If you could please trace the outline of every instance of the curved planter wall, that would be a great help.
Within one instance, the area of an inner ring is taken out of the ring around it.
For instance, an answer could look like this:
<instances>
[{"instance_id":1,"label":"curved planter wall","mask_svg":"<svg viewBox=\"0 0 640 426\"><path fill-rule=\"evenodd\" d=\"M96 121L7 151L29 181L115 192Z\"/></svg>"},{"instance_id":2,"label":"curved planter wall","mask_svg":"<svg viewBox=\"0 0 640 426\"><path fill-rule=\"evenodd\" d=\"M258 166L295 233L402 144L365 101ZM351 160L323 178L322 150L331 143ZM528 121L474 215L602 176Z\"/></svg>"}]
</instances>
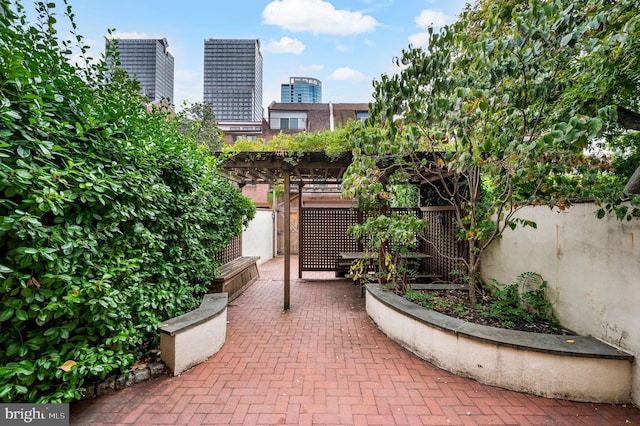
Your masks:
<instances>
[{"instance_id":1,"label":"curved planter wall","mask_svg":"<svg viewBox=\"0 0 640 426\"><path fill-rule=\"evenodd\" d=\"M366 285L366 309L369 316L386 335L420 357L452 373L477 380L482 383L541 396L587 402L616 403L626 403L631 401L631 368L634 357L591 337L577 336L556 336L489 327L470 323L425 309L390 292L384 291L377 285Z\"/></svg>"}]
</instances>

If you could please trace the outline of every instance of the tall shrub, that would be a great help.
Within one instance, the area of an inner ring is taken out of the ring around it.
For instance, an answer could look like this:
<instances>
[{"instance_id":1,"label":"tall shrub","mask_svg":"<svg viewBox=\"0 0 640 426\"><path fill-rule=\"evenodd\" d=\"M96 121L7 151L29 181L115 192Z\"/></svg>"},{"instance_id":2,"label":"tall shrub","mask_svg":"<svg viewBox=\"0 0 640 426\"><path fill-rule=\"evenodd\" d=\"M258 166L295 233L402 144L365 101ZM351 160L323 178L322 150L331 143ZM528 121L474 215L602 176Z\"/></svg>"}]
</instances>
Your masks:
<instances>
[{"instance_id":1,"label":"tall shrub","mask_svg":"<svg viewBox=\"0 0 640 426\"><path fill-rule=\"evenodd\" d=\"M179 134L177 121L163 109L147 111L137 93L136 83L129 80L124 72L115 72L108 80L103 60L82 69L70 64L71 50L69 44L56 36L54 4L37 4L38 23L28 24L22 4L2 2L0 13L0 289L0 401L59 402L80 398L86 381L129 368L142 345L152 341L158 323L196 307L216 269L211 254L224 247L252 216L255 207L216 173L215 164L194 141ZM82 47L82 37L76 34L70 7L63 11L72 24L72 39Z\"/></svg>"}]
</instances>

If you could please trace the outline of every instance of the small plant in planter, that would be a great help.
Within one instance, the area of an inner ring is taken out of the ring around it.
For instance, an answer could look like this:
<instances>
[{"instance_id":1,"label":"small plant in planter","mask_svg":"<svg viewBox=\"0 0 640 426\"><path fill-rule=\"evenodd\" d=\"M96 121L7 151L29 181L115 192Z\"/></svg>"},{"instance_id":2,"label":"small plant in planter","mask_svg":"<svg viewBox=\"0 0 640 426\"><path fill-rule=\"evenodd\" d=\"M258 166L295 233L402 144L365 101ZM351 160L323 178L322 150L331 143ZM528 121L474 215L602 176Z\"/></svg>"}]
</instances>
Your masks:
<instances>
[{"instance_id":1,"label":"small plant in planter","mask_svg":"<svg viewBox=\"0 0 640 426\"><path fill-rule=\"evenodd\" d=\"M551 305L545 297L545 290L548 284L537 274L528 272L520 275L513 283L506 285L494 280L489 290L483 293L475 307L469 306L467 296L458 290L420 292L409 288L404 294L404 298L428 309L465 320L470 322L502 328L536 332L548 334L566 334L553 314Z\"/></svg>"},{"instance_id":2,"label":"small plant in planter","mask_svg":"<svg viewBox=\"0 0 640 426\"><path fill-rule=\"evenodd\" d=\"M513 328L516 322L532 323L538 321L548 322L556 327L560 324L553 315L551 305L545 297L545 290L548 284L538 274L527 272L518 276L514 283L507 285L500 284L495 279L491 291L491 303L487 312L483 306L480 310L483 315L489 315L498 319L505 328Z\"/></svg>"},{"instance_id":3,"label":"small plant in planter","mask_svg":"<svg viewBox=\"0 0 640 426\"><path fill-rule=\"evenodd\" d=\"M371 276L370 271L375 271L373 275L381 285L388 285L393 290L403 294L406 290L406 284L408 277L415 273L408 265L405 255L417 244L417 235L423 232L428 225L428 221L416 217L412 215L393 212L386 216L386 207L381 209L374 209L367 205L368 216L362 224L353 225L350 229L351 234L357 239L366 241L365 259L356 261L351 269L354 279L363 279ZM374 214L374 210L379 210Z\"/></svg>"}]
</instances>

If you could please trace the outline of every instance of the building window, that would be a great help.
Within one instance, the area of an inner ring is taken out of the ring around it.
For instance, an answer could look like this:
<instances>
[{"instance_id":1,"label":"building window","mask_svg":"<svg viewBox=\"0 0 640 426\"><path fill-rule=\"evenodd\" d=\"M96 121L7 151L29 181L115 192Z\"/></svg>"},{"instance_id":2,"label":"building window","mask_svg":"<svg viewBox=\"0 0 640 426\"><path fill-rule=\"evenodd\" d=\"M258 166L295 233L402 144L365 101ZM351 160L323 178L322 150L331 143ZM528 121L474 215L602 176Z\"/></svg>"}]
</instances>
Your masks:
<instances>
[{"instance_id":1,"label":"building window","mask_svg":"<svg viewBox=\"0 0 640 426\"><path fill-rule=\"evenodd\" d=\"M270 118L272 123L271 128L274 129L284 129L303 130L306 128L307 118L307 113L303 111L272 111L270 114Z\"/></svg>"},{"instance_id":2,"label":"building window","mask_svg":"<svg viewBox=\"0 0 640 426\"><path fill-rule=\"evenodd\" d=\"M280 118L280 129L300 129L299 124L300 120L297 118Z\"/></svg>"},{"instance_id":3,"label":"building window","mask_svg":"<svg viewBox=\"0 0 640 426\"><path fill-rule=\"evenodd\" d=\"M239 140L244 140L253 141L253 142L257 141L257 137L253 135L233 135L232 138L232 140L234 143L238 141Z\"/></svg>"},{"instance_id":4,"label":"building window","mask_svg":"<svg viewBox=\"0 0 640 426\"><path fill-rule=\"evenodd\" d=\"M356 111L356 119L359 121L365 121L370 115L368 111Z\"/></svg>"}]
</instances>

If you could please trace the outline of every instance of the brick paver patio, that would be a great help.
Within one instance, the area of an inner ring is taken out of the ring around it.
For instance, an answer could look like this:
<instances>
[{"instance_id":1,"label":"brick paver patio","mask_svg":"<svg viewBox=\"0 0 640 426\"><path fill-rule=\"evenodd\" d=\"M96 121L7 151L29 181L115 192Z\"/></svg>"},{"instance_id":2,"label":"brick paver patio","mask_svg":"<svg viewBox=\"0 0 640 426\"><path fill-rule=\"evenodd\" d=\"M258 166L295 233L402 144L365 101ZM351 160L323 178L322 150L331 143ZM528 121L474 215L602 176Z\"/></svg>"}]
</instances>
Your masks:
<instances>
[{"instance_id":1,"label":"brick paver patio","mask_svg":"<svg viewBox=\"0 0 640 426\"><path fill-rule=\"evenodd\" d=\"M291 311L283 312L283 274L282 257L260 266L260 279L228 307L227 341L221 351L206 362L176 377L163 376L106 396L71 404L71 424L97 425L104 424L151 424L192 425L217 424L268 425L272 424L307 425L640 425L640 410L632 406L619 406L551 400L483 385L445 372L409 353L383 335L367 317L358 287L347 281L333 279L325 273L305 273L305 279L291 279Z\"/></svg>"}]
</instances>

